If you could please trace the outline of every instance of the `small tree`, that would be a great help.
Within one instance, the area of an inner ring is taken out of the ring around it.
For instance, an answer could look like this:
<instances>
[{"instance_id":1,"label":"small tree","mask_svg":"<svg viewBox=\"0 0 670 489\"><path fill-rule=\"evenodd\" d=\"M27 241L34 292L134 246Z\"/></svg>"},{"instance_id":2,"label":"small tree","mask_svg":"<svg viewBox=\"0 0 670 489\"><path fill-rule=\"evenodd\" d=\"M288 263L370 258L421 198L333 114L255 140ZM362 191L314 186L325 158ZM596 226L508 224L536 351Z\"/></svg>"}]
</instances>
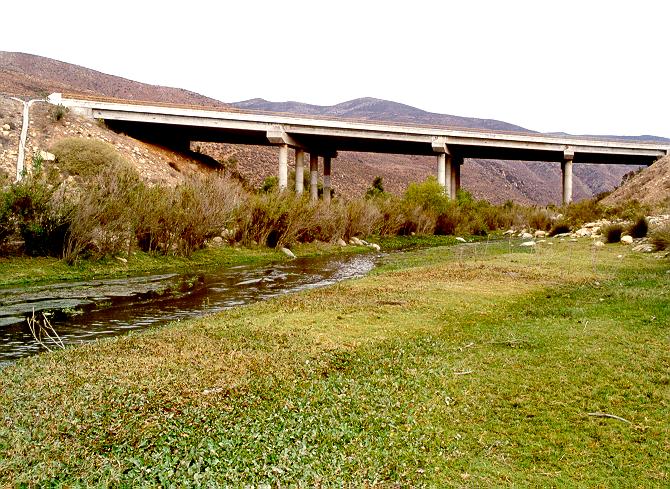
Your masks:
<instances>
[{"instance_id":1,"label":"small tree","mask_svg":"<svg viewBox=\"0 0 670 489\"><path fill-rule=\"evenodd\" d=\"M373 198L381 195L385 193L383 184L383 180L381 176L376 176L373 181L371 186L366 192L366 198Z\"/></svg>"}]
</instances>

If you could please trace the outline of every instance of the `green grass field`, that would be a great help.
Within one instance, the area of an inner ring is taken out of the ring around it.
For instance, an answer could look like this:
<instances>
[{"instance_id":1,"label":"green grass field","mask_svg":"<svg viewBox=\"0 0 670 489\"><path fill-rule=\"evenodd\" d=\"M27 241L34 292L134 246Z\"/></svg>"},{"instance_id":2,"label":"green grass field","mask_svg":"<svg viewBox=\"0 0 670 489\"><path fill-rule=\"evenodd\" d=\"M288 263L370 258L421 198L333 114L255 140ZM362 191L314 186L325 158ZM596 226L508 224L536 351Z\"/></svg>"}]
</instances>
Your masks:
<instances>
[{"instance_id":1,"label":"green grass field","mask_svg":"<svg viewBox=\"0 0 670 489\"><path fill-rule=\"evenodd\" d=\"M434 248L389 256L384 265L366 278L236 309L214 316L25 359L2 371L0 382L0 485L204 486L257 484L290 485L521 487L666 487L670 486L670 277L668 260L631 252L619 244L595 250L587 242L544 245L534 253L503 243ZM588 414L607 413L626 421Z\"/></svg>"}]
</instances>

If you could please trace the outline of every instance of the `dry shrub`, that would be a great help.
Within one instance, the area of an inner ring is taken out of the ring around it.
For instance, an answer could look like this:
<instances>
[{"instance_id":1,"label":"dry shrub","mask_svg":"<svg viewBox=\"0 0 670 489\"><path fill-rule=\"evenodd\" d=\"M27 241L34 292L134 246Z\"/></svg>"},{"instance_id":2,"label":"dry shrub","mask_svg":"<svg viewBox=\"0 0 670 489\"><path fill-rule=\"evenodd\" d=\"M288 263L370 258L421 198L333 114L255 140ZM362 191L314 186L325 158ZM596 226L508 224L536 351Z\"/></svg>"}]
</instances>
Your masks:
<instances>
[{"instance_id":1,"label":"dry shrub","mask_svg":"<svg viewBox=\"0 0 670 489\"><path fill-rule=\"evenodd\" d=\"M346 215L345 219L346 229L342 237L348 238L354 236L367 236L378 232L383 217L382 212L373 201L365 199L350 200L346 205Z\"/></svg>"},{"instance_id":2,"label":"dry shrub","mask_svg":"<svg viewBox=\"0 0 670 489\"><path fill-rule=\"evenodd\" d=\"M134 222L141 213L140 208L144 187L136 170L126 164L116 162L106 167L82 189L74 213L74 218L70 227L65 256L66 261L72 262L84 255L97 258L116 253L129 248L133 236Z\"/></svg>"},{"instance_id":3,"label":"dry shrub","mask_svg":"<svg viewBox=\"0 0 670 489\"><path fill-rule=\"evenodd\" d=\"M247 244L255 243L262 244L272 247L286 245L298 241L299 238L309 226L314 210L306 199L295 195L289 192L275 192L264 194L259 194L250 198L245 206L237 215L237 239Z\"/></svg>"},{"instance_id":4,"label":"dry shrub","mask_svg":"<svg viewBox=\"0 0 670 489\"><path fill-rule=\"evenodd\" d=\"M385 196L376 198L371 201L380 212L380 221L378 227L378 233L382 236L395 236L401 233L404 227L406 221L402 203L400 199L394 196Z\"/></svg>"},{"instance_id":5,"label":"dry shrub","mask_svg":"<svg viewBox=\"0 0 670 489\"><path fill-rule=\"evenodd\" d=\"M212 175L205 177L194 177L172 188L166 187L156 187L145 189L142 198L142 211L138 213L139 218L135 226L135 234L139 247L145 251L155 251L165 254L176 254L186 256L205 245L206 241L218 235L233 222L235 214L246 199L244 192L240 185L229 178L218 175Z\"/></svg>"}]
</instances>

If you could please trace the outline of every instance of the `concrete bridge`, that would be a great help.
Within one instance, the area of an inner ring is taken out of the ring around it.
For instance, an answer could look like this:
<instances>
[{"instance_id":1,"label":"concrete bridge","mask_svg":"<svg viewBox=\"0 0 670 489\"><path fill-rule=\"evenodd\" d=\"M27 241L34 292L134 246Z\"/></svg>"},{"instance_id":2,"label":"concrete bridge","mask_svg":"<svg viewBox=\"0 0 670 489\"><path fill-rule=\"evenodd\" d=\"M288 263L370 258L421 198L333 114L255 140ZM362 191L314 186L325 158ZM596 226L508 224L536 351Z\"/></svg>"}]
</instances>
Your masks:
<instances>
[{"instance_id":1,"label":"concrete bridge","mask_svg":"<svg viewBox=\"0 0 670 489\"><path fill-rule=\"evenodd\" d=\"M288 147L295 148L296 193L302 194L305 166L305 154L309 153L310 197L316 201L319 164L319 157L323 160L323 194L325 201L330 199L332 161L339 151L349 151L436 156L436 178L450 197L454 198L460 186L461 165L468 158L557 162L561 164L563 204L572 201L572 163L651 165L657 158L670 154L670 146L666 144L609 140L570 136L566 137L528 133L496 132L480 130L315 117L227 108L207 108L66 95L55 93L48 97L50 103L63 105L81 115L104 120L113 127L140 138L148 139L187 149L191 141L207 141L237 144L270 145L278 147L278 168L279 188L286 189L288 182Z\"/></svg>"}]
</instances>

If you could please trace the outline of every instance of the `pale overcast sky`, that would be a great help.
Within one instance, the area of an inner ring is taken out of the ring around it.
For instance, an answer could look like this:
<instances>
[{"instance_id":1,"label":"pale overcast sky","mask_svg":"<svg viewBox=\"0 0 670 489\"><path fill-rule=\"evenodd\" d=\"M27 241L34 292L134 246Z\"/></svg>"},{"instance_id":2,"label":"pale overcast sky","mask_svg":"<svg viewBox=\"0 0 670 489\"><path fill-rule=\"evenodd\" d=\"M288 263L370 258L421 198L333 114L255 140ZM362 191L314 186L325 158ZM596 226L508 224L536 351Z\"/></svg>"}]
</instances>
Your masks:
<instances>
[{"instance_id":1,"label":"pale overcast sky","mask_svg":"<svg viewBox=\"0 0 670 489\"><path fill-rule=\"evenodd\" d=\"M651 134L670 137L670 3L666 0L554 1L348 1L158 1L20 1L3 1L0 49L38 54L139 81L184 88L227 102L259 97L274 101L295 100L324 106L367 96L397 101L434 112L502 120L542 132L563 131L578 134Z\"/></svg>"}]
</instances>

